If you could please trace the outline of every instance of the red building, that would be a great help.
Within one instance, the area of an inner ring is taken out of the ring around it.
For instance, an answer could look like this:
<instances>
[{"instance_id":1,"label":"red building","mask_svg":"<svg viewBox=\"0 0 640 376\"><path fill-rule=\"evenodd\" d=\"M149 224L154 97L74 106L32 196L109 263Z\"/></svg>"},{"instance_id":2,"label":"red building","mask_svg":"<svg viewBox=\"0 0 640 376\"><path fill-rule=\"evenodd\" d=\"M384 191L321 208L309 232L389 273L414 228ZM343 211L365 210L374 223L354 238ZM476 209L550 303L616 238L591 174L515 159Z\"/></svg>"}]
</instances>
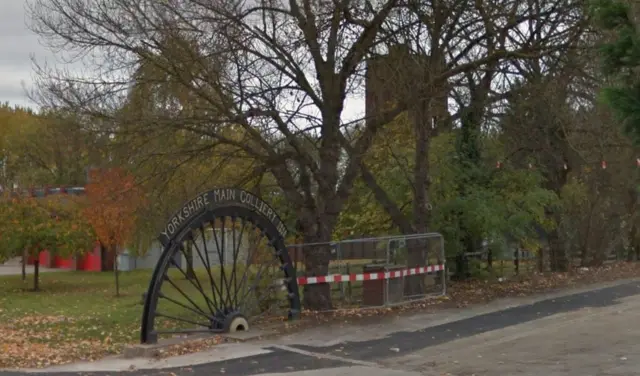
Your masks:
<instances>
[{"instance_id":1,"label":"red building","mask_svg":"<svg viewBox=\"0 0 640 376\"><path fill-rule=\"evenodd\" d=\"M113 266L113 262L104 262L105 259L110 259L113 257L105 257L105 251L97 241L95 247L81 256L66 258L53 255L47 250L42 250L39 255L39 264L44 267L53 268L58 268L74 270L97 271L112 270ZM51 195L63 194L74 195L85 195L85 187L47 187L43 188L34 188L18 191L14 194L21 194L33 197L45 197ZM34 264L35 259L31 257L26 261L30 265Z\"/></svg>"}]
</instances>

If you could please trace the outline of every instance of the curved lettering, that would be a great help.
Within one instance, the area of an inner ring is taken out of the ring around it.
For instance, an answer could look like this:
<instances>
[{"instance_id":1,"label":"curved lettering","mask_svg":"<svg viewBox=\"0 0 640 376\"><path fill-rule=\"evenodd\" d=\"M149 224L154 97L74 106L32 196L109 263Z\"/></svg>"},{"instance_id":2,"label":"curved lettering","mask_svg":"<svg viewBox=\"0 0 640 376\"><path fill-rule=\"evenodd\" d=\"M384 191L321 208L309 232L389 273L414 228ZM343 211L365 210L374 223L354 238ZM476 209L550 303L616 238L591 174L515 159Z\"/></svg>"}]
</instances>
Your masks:
<instances>
[{"instance_id":1,"label":"curved lettering","mask_svg":"<svg viewBox=\"0 0 640 376\"><path fill-rule=\"evenodd\" d=\"M183 205L170 219L161 232L159 238L160 242L165 245L193 218L209 210L226 205L231 206L240 205L251 209L268 219L277 229L279 233L283 238L287 236L287 231L286 227L277 214L268 204L258 197L244 190L231 188L220 188L200 194Z\"/></svg>"}]
</instances>

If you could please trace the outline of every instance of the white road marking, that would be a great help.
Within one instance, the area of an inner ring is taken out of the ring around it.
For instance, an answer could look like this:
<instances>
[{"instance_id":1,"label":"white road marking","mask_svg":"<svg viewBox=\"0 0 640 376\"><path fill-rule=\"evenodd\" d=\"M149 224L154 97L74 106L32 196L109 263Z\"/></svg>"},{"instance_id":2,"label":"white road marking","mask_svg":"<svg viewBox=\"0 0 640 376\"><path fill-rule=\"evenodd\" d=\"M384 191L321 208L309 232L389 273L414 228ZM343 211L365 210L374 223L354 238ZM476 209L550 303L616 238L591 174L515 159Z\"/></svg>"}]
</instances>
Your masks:
<instances>
[{"instance_id":1,"label":"white road marking","mask_svg":"<svg viewBox=\"0 0 640 376\"><path fill-rule=\"evenodd\" d=\"M332 355L326 354L307 351L284 345L273 345L269 347L271 347L280 349L285 351L297 353L302 355L324 359L340 361L351 364L369 367L380 368L387 368L375 362L370 362L353 359Z\"/></svg>"}]
</instances>

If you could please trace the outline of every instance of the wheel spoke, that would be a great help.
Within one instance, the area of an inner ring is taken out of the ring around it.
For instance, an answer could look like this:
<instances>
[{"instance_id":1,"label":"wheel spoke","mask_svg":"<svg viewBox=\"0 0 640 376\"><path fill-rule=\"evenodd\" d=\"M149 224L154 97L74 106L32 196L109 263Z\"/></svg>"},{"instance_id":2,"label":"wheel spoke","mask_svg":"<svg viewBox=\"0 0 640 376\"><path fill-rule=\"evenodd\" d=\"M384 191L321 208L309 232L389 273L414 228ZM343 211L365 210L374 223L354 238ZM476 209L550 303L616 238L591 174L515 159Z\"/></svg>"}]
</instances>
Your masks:
<instances>
[{"instance_id":1,"label":"wheel spoke","mask_svg":"<svg viewBox=\"0 0 640 376\"><path fill-rule=\"evenodd\" d=\"M159 297L161 298L171 302L192 312L204 317L210 320L214 319L214 315L208 315L198 308L195 309L188 306L169 297L163 294ZM189 301L192 302L191 299L188 298Z\"/></svg>"},{"instance_id":2,"label":"wheel spoke","mask_svg":"<svg viewBox=\"0 0 640 376\"><path fill-rule=\"evenodd\" d=\"M215 305L209 298L205 292L196 274L195 278L191 278L189 278L188 273L182 270L182 268L177 264L172 257L171 261L174 265L180 272L186 280L187 280L199 291L205 300L210 309L212 313L215 312ZM179 247L180 252L185 255L184 248L181 244Z\"/></svg>"},{"instance_id":3,"label":"wheel spoke","mask_svg":"<svg viewBox=\"0 0 640 376\"><path fill-rule=\"evenodd\" d=\"M220 310L223 305L220 298L220 303L218 306L218 301L221 295L220 289L218 289L211 271L211 265L209 257L209 251L207 245L207 241L204 229L204 226L200 226L199 228L202 240L203 240L204 255L203 259L202 253L196 243L194 242L199 257L205 266L205 267L211 286L214 304L215 304L216 310Z\"/></svg>"},{"instance_id":4,"label":"wheel spoke","mask_svg":"<svg viewBox=\"0 0 640 376\"><path fill-rule=\"evenodd\" d=\"M171 279L167 278L167 282L182 295L186 298L193 307L203 315L206 317L210 318L211 316L203 311L183 290L174 283ZM160 297L162 297L168 300L172 301L165 295L164 295ZM213 315L215 311L211 310L210 314ZM175 304L179 304L181 303L177 303Z\"/></svg>"},{"instance_id":5,"label":"wheel spoke","mask_svg":"<svg viewBox=\"0 0 640 376\"><path fill-rule=\"evenodd\" d=\"M246 290L243 295L241 300L239 301L243 302L248 299L249 294L250 294L257 289L256 288L260 282L263 270L263 269L266 264L264 264L264 263L260 265L258 270L256 274L256 277L251 287Z\"/></svg>"},{"instance_id":6,"label":"wheel spoke","mask_svg":"<svg viewBox=\"0 0 640 376\"><path fill-rule=\"evenodd\" d=\"M239 250L236 250L236 243L242 244L242 241L237 242L236 235L236 219L231 217L231 254L233 258L233 265L231 269L231 278L229 283L233 289L233 297L230 297L230 304L237 308L238 306L238 285L236 279L236 272L238 265L238 260ZM239 235L242 236L242 233Z\"/></svg>"},{"instance_id":7,"label":"wheel spoke","mask_svg":"<svg viewBox=\"0 0 640 376\"><path fill-rule=\"evenodd\" d=\"M225 259L224 255L225 251L224 246L224 229L225 231L224 222L224 217L221 220L222 225L221 228L221 243L218 239L217 232L215 227L215 222L211 223L212 227L216 250L220 261L220 286L224 285L225 289L220 288L222 290L226 290L227 295L229 295L229 286L226 279L225 270ZM228 300L223 291L220 298L223 305L228 304Z\"/></svg>"},{"instance_id":8,"label":"wheel spoke","mask_svg":"<svg viewBox=\"0 0 640 376\"><path fill-rule=\"evenodd\" d=\"M222 329L215 329L205 328L201 329L185 328L186 329L164 330L156 330L155 333L160 334L187 334L208 333L218 333L222 332Z\"/></svg>"},{"instance_id":9,"label":"wheel spoke","mask_svg":"<svg viewBox=\"0 0 640 376\"><path fill-rule=\"evenodd\" d=\"M166 244L150 285L143 321L142 341L156 341L159 334L212 332L219 333L228 327L237 325L237 318L251 322L275 314L287 318L287 312L280 311L284 302L297 310L299 306L298 292L294 290L296 285L289 280L291 271L286 247L281 235L268 218L250 208L240 207L229 210L223 207L219 212L215 207L201 215L190 217L188 222ZM284 296L283 288L287 288L288 296ZM290 281L282 286L282 281Z\"/></svg>"},{"instance_id":10,"label":"wheel spoke","mask_svg":"<svg viewBox=\"0 0 640 376\"><path fill-rule=\"evenodd\" d=\"M201 323L183 318L181 318L174 316L156 312L156 316L159 317L164 317L176 321L193 324L193 325L205 327L209 327L210 323Z\"/></svg>"},{"instance_id":11,"label":"wheel spoke","mask_svg":"<svg viewBox=\"0 0 640 376\"><path fill-rule=\"evenodd\" d=\"M244 296L243 291L246 284L251 273L252 261L256 255L256 251L258 248L258 244L252 245L252 236L255 235L256 229L255 225L252 224L252 232L247 236L249 244L247 251L247 258L245 262L243 276L238 287L237 291L240 296ZM238 300L236 296L236 306L239 306L244 298L239 299Z\"/></svg>"},{"instance_id":12,"label":"wheel spoke","mask_svg":"<svg viewBox=\"0 0 640 376\"><path fill-rule=\"evenodd\" d=\"M236 237L236 224L235 217L232 221L232 240L233 266L231 278L233 287L233 296L232 303L237 309L238 303L238 295L237 272L237 265L238 258L240 251L240 246L242 243L242 238L244 231L244 221L241 222L242 226L240 232L239 237Z\"/></svg>"}]
</instances>

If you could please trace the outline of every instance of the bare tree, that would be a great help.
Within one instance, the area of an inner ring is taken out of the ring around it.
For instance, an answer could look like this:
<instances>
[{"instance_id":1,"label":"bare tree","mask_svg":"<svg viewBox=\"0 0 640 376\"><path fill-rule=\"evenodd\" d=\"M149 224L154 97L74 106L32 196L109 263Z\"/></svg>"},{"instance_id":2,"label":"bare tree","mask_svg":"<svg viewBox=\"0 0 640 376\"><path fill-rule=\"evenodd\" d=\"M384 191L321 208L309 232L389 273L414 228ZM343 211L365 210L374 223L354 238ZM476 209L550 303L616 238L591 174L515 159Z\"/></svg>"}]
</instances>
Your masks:
<instances>
[{"instance_id":1,"label":"bare tree","mask_svg":"<svg viewBox=\"0 0 640 376\"><path fill-rule=\"evenodd\" d=\"M39 69L37 99L46 107L64 107L101 124L118 140L135 134L138 140L155 139L180 132L198 140L199 153L214 153L222 146L238 150L257 161L274 176L288 202L295 207L305 242L330 242L337 217L358 173L362 156L379 128L402 110L399 105L390 109L375 122L368 122L356 136L345 133L343 115L347 98L361 83L358 77L366 58L381 38L381 31L398 0L376 2L349 0L324 1L268 0L257 2L240 2L224 0L31 0L30 7L33 29L45 43L84 65L83 71L69 72L43 67ZM305 286L305 303L309 308L324 309L331 306L329 285ZM328 247L318 247L306 257L306 272L311 275L322 275L328 272L329 252ZM146 97L133 100L132 91L142 83L148 88ZM154 111L124 111L128 104L142 107L141 100ZM158 86L170 87L171 96L162 96ZM345 141L351 152L344 160Z\"/></svg>"},{"instance_id":2,"label":"bare tree","mask_svg":"<svg viewBox=\"0 0 640 376\"><path fill-rule=\"evenodd\" d=\"M585 23L582 10L582 3L577 1L537 0L522 2L507 0L488 0L472 2L451 0L424 2L410 2L406 8L397 9L391 21L412 27L399 27L392 40L407 45L412 52L412 69L399 65L409 74L411 79L393 81L407 85L394 90L412 94L395 97L407 106L414 129L415 159L409 164L413 197L411 214L405 214L380 185L365 163L361 165L363 179L398 227L403 233L426 232L430 229L430 208L432 204L429 199L430 169L428 160L430 140L442 130L460 127L461 154L465 154L467 162L478 163L479 154L476 135L496 126L501 104L509 94L509 82L516 74L514 64L520 61L560 55L572 47L581 34ZM424 262L422 255L415 251L408 263ZM419 288L417 281L407 288L414 291Z\"/></svg>"}]
</instances>

